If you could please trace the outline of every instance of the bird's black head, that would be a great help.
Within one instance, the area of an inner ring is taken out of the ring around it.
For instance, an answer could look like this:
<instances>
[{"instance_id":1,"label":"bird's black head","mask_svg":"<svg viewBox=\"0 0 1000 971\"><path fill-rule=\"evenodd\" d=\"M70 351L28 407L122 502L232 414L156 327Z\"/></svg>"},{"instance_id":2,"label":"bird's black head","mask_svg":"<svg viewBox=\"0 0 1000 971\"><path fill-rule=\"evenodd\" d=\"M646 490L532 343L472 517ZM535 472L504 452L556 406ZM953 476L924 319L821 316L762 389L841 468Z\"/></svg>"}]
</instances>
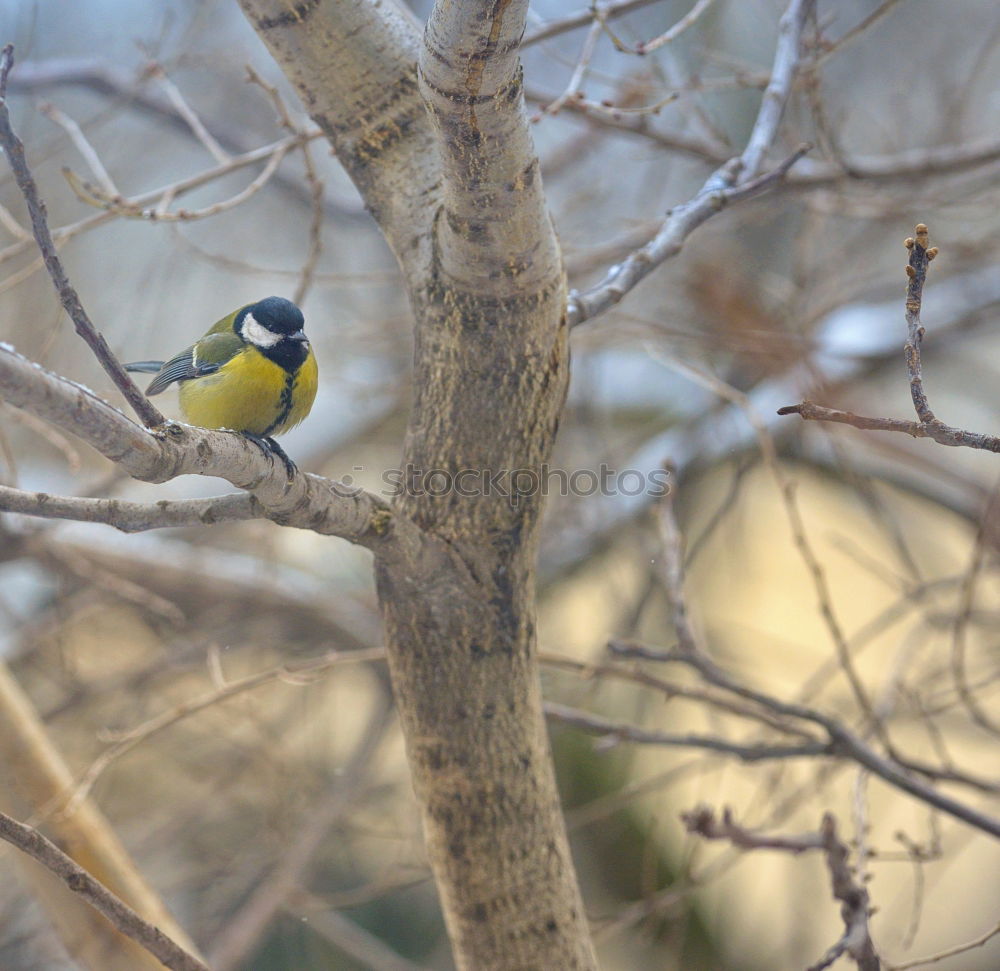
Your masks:
<instances>
[{"instance_id":1,"label":"bird's black head","mask_svg":"<svg viewBox=\"0 0 1000 971\"><path fill-rule=\"evenodd\" d=\"M284 298L271 296L243 308L236 314L233 327L237 334L246 342L253 345L262 353L290 372L294 372L305 360L309 353L309 343L303 331L304 317L300 309L292 302Z\"/></svg>"}]
</instances>

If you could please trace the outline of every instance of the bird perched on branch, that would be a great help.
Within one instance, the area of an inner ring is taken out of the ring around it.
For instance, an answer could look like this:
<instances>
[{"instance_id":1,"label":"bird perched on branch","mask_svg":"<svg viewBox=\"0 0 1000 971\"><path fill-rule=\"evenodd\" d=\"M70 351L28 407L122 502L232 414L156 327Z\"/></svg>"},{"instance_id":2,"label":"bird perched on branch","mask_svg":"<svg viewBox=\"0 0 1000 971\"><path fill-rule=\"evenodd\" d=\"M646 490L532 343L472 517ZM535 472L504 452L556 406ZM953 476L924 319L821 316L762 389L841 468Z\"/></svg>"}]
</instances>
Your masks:
<instances>
[{"instance_id":1,"label":"bird perched on branch","mask_svg":"<svg viewBox=\"0 0 1000 971\"><path fill-rule=\"evenodd\" d=\"M303 329L305 319L300 309L288 299L272 296L242 307L220 320L198 341L167 361L143 361L126 364L125 370L157 374L145 392L152 397L177 381L180 404L184 419L194 425L239 432L282 460L291 479L296 467L273 438L300 423L309 413L317 392L318 374L316 360Z\"/></svg>"}]
</instances>

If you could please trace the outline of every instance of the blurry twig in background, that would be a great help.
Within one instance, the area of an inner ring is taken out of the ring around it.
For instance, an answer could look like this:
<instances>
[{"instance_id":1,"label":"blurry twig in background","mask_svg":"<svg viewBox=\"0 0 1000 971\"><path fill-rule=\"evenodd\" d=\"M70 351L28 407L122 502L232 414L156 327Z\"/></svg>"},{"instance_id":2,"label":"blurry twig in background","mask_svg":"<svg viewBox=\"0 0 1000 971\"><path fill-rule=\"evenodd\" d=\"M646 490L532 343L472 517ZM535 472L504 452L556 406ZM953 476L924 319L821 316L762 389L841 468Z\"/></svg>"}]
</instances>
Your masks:
<instances>
[{"instance_id":1,"label":"blurry twig in background","mask_svg":"<svg viewBox=\"0 0 1000 971\"><path fill-rule=\"evenodd\" d=\"M664 544L662 554L667 562L664 572L666 590L679 647L670 651L661 651L638 644L612 640L608 646L612 653L621 656L684 664L693 668L709 683L769 708L776 713L815 724L826 730L830 743L829 754L853 760L896 787L937 808L986 832L1000 837L1000 820L954 799L915 777L909 767L904 767L895 758L883 756L842 722L812 707L778 699L738 682L697 647L697 639L688 622L687 600L684 588L683 553L680 547L680 532L675 523L672 495L660 503L660 515L668 520L668 526L663 535L671 541Z\"/></svg>"},{"instance_id":2,"label":"blurry twig in background","mask_svg":"<svg viewBox=\"0 0 1000 971\"><path fill-rule=\"evenodd\" d=\"M301 305L313 282L322 247L322 230L325 214L324 209L325 185L318 177L312 156L309 140L303 140L301 148L306 182L309 187L312 206L312 215L309 232L309 248L293 298L294 303ZM307 130L303 127L296 125L286 104L277 88L265 82L252 67L247 66L248 81L260 87L270 99L278 115L281 125L292 135L305 135Z\"/></svg>"},{"instance_id":3,"label":"blurry twig in background","mask_svg":"<svg viewBox=\"0 0 1000 971\"><path fill-rule=\"evenodd\" d=\"M344 651L332 650L318 657L288 662L273 668L227 683L200 696L181 703L122 735L76 779L71 790L46 811L71 814L88 795L99 778L114 761L139 744L186 718L211 706L264 684L280 680L302 683L302 679L312 679L336 664L377 661L385 658L384 648L371 648L366 650Z\"/></svg>"},{"instance_id":4,"label":"blurry twig in background","mask_svg":"<svg viewBox=\"0 0 1000 971\"><path fill-rule=\"evenodd\" d=\"M950 957L965 953L983 946L1000 933L1000 923L997 923L992 929L975 939L922 958L900 964L885 962L884 964L886 971L907 971L911 969L936 963Z\"/></svg>"},{"instance_id":5,"label":"blurry twig in background","mask_svg":"<svg viewBox=\"0 0 1000 971\"><path fill-rule=\"evenodd\" d=\"M0 837L34 858L62 879L71 890L80 895L105 916L119 931L137 942L173 971L209 971L209 967L175 942L154 925L145 920L38 831L0 812Z\"/></svg>"},{"instance_id":6,"label":"blurry twig in background","mask_svg":"<svg viewBox=\"0 0 1000 971\"><path fill-rule=\"evenodd\" d=\"M272 921L283 909L299 884L304 881L331 828L361 796L365 777L371 769L373 760L394 715L390 694L386 685L380 692L363 733L345 768L338 775L318 804L309 811L296 838L282 849L280 859L269 874L260 881L252 894L217 936L210 950L209 962L214 971L229 971L242 965Z\"/></svg>"}]
</instances>

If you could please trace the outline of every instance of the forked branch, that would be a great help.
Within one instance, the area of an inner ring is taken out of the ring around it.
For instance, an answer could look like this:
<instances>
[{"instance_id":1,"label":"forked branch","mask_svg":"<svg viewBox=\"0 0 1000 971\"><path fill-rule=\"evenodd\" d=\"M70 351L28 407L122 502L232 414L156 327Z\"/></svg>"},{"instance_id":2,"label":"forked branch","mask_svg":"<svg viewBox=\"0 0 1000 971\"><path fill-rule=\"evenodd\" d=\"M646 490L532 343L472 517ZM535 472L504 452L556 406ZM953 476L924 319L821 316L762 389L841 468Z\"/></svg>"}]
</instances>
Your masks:
<instances>
[{"instance_id":1,"label":"forked branch","mask_svg":"<svg viewBox=\"0 0 1000 971\"><path fill-rule=\"evenodd\" d=\"M847 424L859 429L899 432L918 438L930 438L942 445L1000 452L1000 437L966 430L948 425L938 419L931 409L923 385L921 347L925 330L920 320L923 288L929 263L938 255L938 249L929 245L928 227L922 223L916 226L915 235L904 240L910 255L906 269L908 282L905 304L907 331L904 353L911 396L918 420L862 416L846 411L820 405L808 400L778 409L778 415L799 414L803 419Z\"/></svg>"}]
</instances>

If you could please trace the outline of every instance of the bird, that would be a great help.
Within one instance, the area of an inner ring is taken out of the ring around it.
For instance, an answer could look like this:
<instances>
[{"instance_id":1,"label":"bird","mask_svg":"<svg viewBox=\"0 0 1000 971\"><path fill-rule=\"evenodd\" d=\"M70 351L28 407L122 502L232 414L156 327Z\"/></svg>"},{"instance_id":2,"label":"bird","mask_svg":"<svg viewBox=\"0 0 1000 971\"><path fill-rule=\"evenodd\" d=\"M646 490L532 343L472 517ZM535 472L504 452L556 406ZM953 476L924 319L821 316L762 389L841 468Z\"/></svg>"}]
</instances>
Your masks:
<instances>
[{"instance_id":1,"label":"bird","mask_svg":"<svg viewBox=\"0 0 1000 971\"><path fill-rule=\"evenodd\" d=\"M156 374L145 393L152 397L177 381L181 411L188 424L237 432L283 461L290 481L296 467L273 438L305 420L313 404L318 386L318 369L311 345L305 334L303 313L292 301L274 295L237 309L214 324L202 338L167 361L140 361L124 364L127 371Z\"/></svg>"}]
</instances>

